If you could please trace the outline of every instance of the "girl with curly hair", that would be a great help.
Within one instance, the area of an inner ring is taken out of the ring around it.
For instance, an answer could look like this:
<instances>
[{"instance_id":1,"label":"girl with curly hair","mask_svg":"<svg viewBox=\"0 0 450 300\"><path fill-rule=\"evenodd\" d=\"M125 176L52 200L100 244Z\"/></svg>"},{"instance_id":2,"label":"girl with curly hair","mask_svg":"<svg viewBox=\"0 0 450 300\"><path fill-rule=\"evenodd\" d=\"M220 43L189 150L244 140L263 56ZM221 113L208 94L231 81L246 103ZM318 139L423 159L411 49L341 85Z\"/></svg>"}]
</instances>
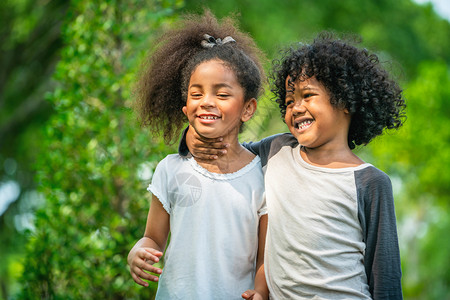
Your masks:
<instances>
[{"instance_id":1,"label":"girl with curly hair","mask_svg":"<svg viewBox=\"0 0 450 300\"><path fill-rule=\"evenodd\" d=\"M203 16L186 16L175 28L165 31L154 52L150 54L148 66L142 74L137 91L137 110L143 124L148 125L154 133L163 132L166 141L170 142L177 136L187 119L190 129L203 138L221 138L229 144L230 155L214 161L208 161L176 154L169 155L158 164L148 190L153 194L144 235L129 252L128 261L132 277L139 285L148 286L145 280L159 281L156 299L239 299L251 293L256 300L269 297L263 269L264 251L267 222L263 177L260 158L243 147L238 141L238 134L243 123L251 118L257 107L256 100L261 93L264 74L259 58L261 54L250 37L238 30L229 18L219 23L209 11ZM166 247L169 231L172 237L166 251L164 269L154 266L161 258Z\"/></svg>"},{"instance_id":2,"label":"girl with curly hair","mask_svg":"<svg viewBox=\"0 0 450 300\"><path fill-rule=\"evenodd\" d=\"M303 44L287 49L281 59L274 62L273 73L273 92L290 133L276 135L245 146L254 153L261 156L264 173L269 222L266 243L265 266L267 282L272 299L402 299L400 259L392 188L389 177L380 170L362 160L352 152L356 145L365 145L386 129L397 129L403 124L405 104L401 89L381 65L377 56L357 47L349 40L340 40L330 33L322 33L310 44ZM222 156L215 149L204 150L212 145L218 148L223 144L210 139L208 144L189 130L186 137L190 150L198 157Z\"/></svg>"}]
</instances>

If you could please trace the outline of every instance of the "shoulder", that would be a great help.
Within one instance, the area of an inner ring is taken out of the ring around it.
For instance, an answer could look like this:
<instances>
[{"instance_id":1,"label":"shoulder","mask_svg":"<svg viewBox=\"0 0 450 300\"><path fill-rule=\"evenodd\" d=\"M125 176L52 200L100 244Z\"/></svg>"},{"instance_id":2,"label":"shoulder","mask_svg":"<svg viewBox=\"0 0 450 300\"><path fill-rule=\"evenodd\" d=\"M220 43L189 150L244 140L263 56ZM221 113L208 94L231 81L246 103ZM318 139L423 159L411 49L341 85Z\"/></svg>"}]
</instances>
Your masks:
<instances>
[{"instance_id":1,"label":"shoulder","mask_svg":"<svg viewBox=\"0 0 450 300\"><path fill-rule=\"evenodd\" d=\"M246 148L253 152L261 157L262 165L265 166L268 160L277 153L278 153L281 148L286 147L294 147L298 145L298 142L294 136L290 133L281 133L283 134L278 134L267 137L258 142L252 142L243 144Z\"/></svg>"},{"instance_id":2,"label":"shoulder","mask_svg":"<svg viewBox=\"0 0 450 300\"><path fill-rule=\"evenodd\" d=\"M375 167L371 165L355 172L355 181L357 189L358 202L363 211L373 214L373 210L377 211L381 210L390 209L394 201L391 181L388 175Z\"/></svg>"},{"instance_id":3,"label":"shoulder","mask_svg":"<svg viewBox=\"0 0 450 300\"><path fill-rule=\"evenodd\" d=\"M375 167L369 164L369 166L356 171L355 172L355 179L357 184L361 187L367 187L386 186L391 186L391 181L389 177L386 173Z\"/></svg>"},{"instance_id":4,"label":"shoulder","mask_svg":"<svg viewBox=\"0 0 450 300\"><path fill-rule=\"evenodd\" d=\"M298 142L296 138L290 133L282 133L284 134L280 134L273 136L273 141L272 139L271 147L272 149L276 148L280 148L286 146L294 148L295 147L298 145Z\"/></svg>"},{"instance_id":5,"label":"shoulder","mask_svg":"<svg viewBox=\"0 0 450 300\"><path fill-rule=\"evenodd\" d=\"M168 155L160 161L158 163L156 168L158 169L165 168L163 169L172 168L175 166L176 166L185 161L187 161L187 159L183 157L178 154L170 154Z\"/></svg>"},{"instance_id":6,"label":"shoulder","mask_svg":"<svg viewBox=\"0 0 450 300\"><path fill-rule=\"evenodd\" d=\"M274 146L274 145L289 146L293 146L295 147L298 143L297 139L290 133L279 133L281 134L276 134L265 138L261 140L261 143L264 144Z\"/></svg>"}]
</instances>

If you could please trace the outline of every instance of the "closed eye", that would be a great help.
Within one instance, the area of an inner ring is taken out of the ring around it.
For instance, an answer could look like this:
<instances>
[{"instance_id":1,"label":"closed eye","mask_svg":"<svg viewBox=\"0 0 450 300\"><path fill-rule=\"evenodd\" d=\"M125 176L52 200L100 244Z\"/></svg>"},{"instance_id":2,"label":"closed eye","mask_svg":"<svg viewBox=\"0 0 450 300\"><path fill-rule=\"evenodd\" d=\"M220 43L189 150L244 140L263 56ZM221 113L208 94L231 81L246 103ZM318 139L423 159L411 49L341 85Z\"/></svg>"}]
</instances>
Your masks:
<instances>
[{"instance_id":1,"label":"closed eye","mask_svg":"<svg viewBox=\"0 0 450 300\"><path fill-rule=\"evenodd\" d=\"M286 107L288 107L294 104L294 100L288 99L285 103Z\"/></svg>"},{"instance_id":2,"label":"closed eye","mask_svg":"<svg viewBox=\"0 0 450 300\"><path fill-rule=\"evenodd\" d=\"M218 93L217 96L219 100L225 100L229 99L230 95L231 96L230 94L222 93Z\"/></svg>"},{"instance_id":3,"label":"closed eye","mask_svg":"<svg viewBox=\"0 0 450 300\"><path fill-rule=\"evenodd\" d=\"M197 98L202 96L202 93L198 92L191 92L190 95L192 97Z\"/></svg>"}]
</instances>

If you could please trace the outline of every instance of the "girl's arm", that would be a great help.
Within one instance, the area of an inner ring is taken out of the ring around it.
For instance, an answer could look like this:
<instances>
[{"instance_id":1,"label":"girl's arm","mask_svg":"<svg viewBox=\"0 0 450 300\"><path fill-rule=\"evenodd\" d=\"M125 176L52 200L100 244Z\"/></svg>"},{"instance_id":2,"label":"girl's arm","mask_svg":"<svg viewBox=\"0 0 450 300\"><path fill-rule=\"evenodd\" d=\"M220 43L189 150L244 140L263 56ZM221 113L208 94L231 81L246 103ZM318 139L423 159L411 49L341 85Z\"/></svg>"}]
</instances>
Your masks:
<instances>
[{"instance_id":1,"label":"girl's arm","mask_svg":"<svg viewBox=\"0 0 450 300\"><path fill-rule=\"evenodd\" d=\"M144 237L139 240L130 251L127 261L129 265L131 275L135 282L143 286L149 286L143 279L157 282L159 277L145 272L148 271L157 274L161 274L162 269L151 266L155 263L157 263L162 255L166 245L168 234L170 230L169 215L164 208L158 198L153 195L151 204L148 215Z\"/></svg>"},{"instance_id":2,"label":"girl's arm","mask_svg":"<svg viewBox=\"0 0 450 300\"><path fill-rule=\"evenodd\" d=\"M268 299L269 293L265 277L264 266L264 257L266 234L267 230L268 218L267 214L260 217L259 226L259 231L258 235L259 239L258 244L257 261L256 265L255 286L254 290L247 290L242 294L242 298L255 300L260 299Z\"/></svg>"}]
</instances>

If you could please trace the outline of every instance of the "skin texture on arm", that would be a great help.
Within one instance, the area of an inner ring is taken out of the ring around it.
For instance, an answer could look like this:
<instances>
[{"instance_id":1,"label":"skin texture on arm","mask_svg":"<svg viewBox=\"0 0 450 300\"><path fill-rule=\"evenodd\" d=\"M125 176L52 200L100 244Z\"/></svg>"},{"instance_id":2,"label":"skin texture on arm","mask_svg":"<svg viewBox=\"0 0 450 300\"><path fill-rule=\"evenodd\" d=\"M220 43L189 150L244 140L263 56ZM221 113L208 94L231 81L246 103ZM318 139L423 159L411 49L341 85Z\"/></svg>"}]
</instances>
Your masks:
<instances>
[{"instance_id":1,"label":"skin texture on arm","mask_svg":"<svg viewBox=\"0 0 450 300\"><path fill-rule=\"evenodd\" d=\"M159 200L153 195L151 204L148 215L144 237L139 240L130 251L128 257L127 261L130 268L130 272L132 277L135 282L143 286L148 286L148 283L143 280L158 281L159 277L145 272L146 271L156 274L161 274L162 270L159 268L153 266L153 264L158 262L161 257L166 246L167 238L170 230L169 215L164 208Z\"/></svg>"},{"instance_id":2,"label":"skin texture on arm","mask_svg":"<svg viewBox=\"0 0 450 300\"><path fill-rule=\"evenodd\" d=\"M268 219L268 215L266 214L260 217L259 225L259 229L258 238L259 236L257 259L256 267L255 284L255 289L246 291L242 294L242 298L247 299L257 300L264 299L268 299L269 293L265 277L264 268L264 256L266 235L267 231Z\"/></svg>"}]
</instances>

